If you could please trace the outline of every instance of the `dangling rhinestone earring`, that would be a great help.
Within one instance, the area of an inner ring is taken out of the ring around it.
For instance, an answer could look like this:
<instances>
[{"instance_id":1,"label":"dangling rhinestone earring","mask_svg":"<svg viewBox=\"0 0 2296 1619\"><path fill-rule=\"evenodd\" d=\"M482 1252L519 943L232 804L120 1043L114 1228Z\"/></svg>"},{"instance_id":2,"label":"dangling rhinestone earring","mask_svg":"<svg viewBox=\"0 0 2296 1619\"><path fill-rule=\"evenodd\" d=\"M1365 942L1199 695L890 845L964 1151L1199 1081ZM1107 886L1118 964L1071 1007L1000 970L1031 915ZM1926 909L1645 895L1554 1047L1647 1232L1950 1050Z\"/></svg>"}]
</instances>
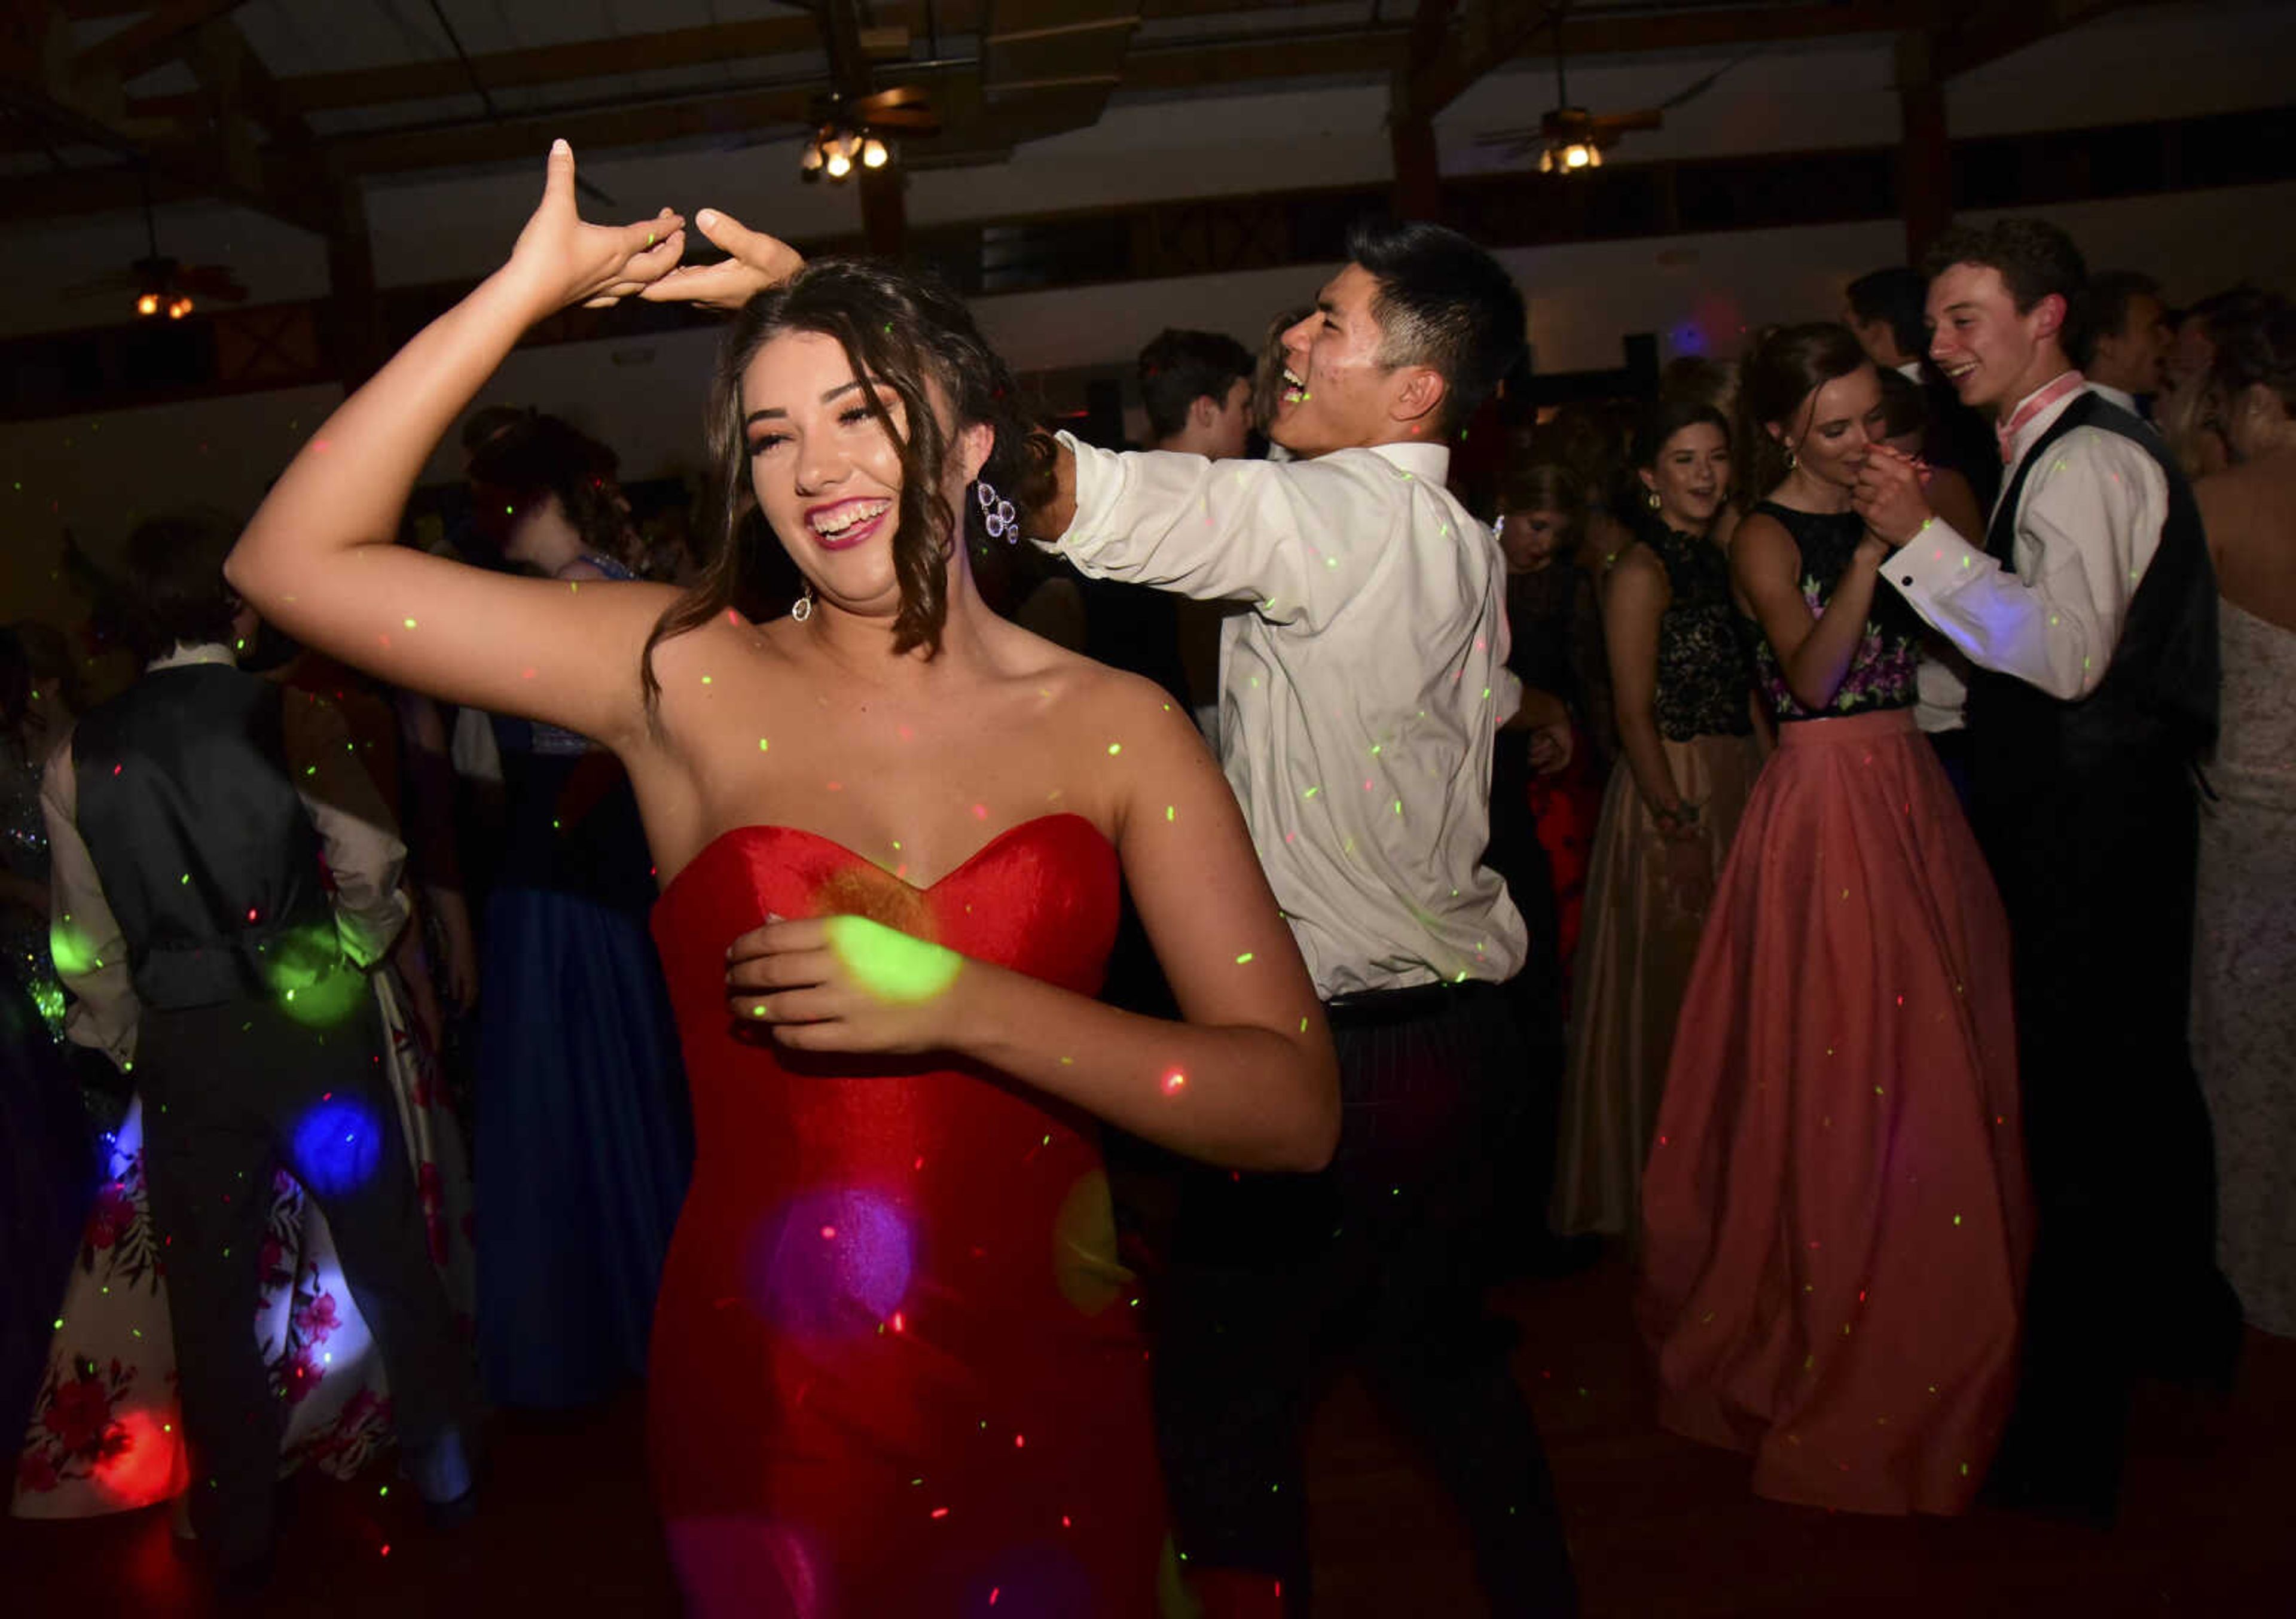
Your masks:
<instances>
[{"instance_id":1,"label":"dangling rhinestone earring","mask_svg":"<svg viewBox=\"0 0 2296 1619\"><path fill-rule=\"evenodd\" d=\"M989 537L1014 543L1017 539L1017 512L1012 502L1000 497L993 485L985 477L976 480L976 497L981 513L984 527Z\"/></svg>"},{"instance_id":2,"label":"dangling rhinestone earring","mask_svg":"<svg viewBox=\"0 0 2296 1619\"><path fill-rule=\"evenodd\" d=\"M1650 510L1654 513L1659 512L1661 508L1662 503L1660 495L1653 489L1646 492L1646 502Z\"/></svg>"},{"instance_id":3,"label":"dangling rhinestone earring","mask_svg":"<svg viewBox=\"0 0 2296 1619\"><path fill-rule=\"evenodd\" d=\"M813 587L809 579L803 583L800 593L789 610L790 617L794 620L801 623L808 620L814 611L815 600Z\"/></svg>"}]
</instances>

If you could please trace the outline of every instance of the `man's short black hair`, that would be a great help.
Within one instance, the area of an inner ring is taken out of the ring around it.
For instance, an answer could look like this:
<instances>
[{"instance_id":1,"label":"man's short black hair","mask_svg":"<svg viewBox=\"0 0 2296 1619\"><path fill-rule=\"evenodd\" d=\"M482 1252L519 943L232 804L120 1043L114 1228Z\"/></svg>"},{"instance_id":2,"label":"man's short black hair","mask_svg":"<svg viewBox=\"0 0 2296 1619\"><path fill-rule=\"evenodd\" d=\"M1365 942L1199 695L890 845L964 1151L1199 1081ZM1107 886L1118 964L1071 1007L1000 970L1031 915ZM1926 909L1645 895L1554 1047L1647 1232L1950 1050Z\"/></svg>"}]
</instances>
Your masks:
<instances>
[{"instance_id":1,"label":"man's short black hair","mask_svg":"<svg viewBox=\"0 0 2296 1619\"><path fill-rule=\"evenodd\" d=\"M1901 355L1913 359L1927 352L1928 343L1925 311L1927 276L1910 266L1890 266L1864 274L1849 284L1845 300L1857 321L1862 325L1885 320Z\"/></svg>"},{"instance_id":2,"label":"man's short black hair","mask_svg":"<svg viewBox=\"0 0 2296 1619\"><path fill-rule=\"evenodd\" d=\"M2019 313L2030 311L2043 299L2054 294L2064 299L2066 312L2059 337L2068 357L2085 350L2088 275L2082 255L2065 232L2038 218L2011 218L1980 226L1956 226L1939 237L1923 256L1923 271L1933 279L1956 265L1966 263L1994 268L2000 275Z\"/></svg>"},{"instance_id":3,"label":"man's short black hair","mask_svg":"<svg viewBox=\"0 0 2296 1619\"><path fill-rule=\"evenodd\" d=\"M1384 334L1380 361L1390 367L1418 364L1432 367L1447 383L1440 427L1460 429L1526 350L1524 301L1510 274L1490 255L1458 232L1427 222L1358 221L1349 232L1348 257L1379 283L1372 310Z\"/></svg>"},{"instance_id":4,"label":"man's short black hair","mask_svg":"<svg viewBox=\"0 0 2296 1619\"><path fill-rule=\"evenodd\" d=\"M1200 398L1208 398L1223 406L1236 382L1252 376L1255 358L1238 341L1226 334L1167 327L1138 356L1138 382L1152 437L1160 441L1183 431L1192 405Z\"/></svg>"},{"instance_id":5,"label":"man's short black hair","mask_svg":"<svg viewBox=\"0 0 2296 1619\"><path fill-rule=\"evenodd\" d=\"M134 652L144 661L166 655L176 645L228 642L240 602L224 577L223 565L242 528L238 521L214 508L191 507L148 520L135 527L127 543L118 592L123 634Z\"/></svg>"},{"instance_id":6,"label":"man's short black hair","mask_svg":"<svg viewBox=\"0 0 2296 1619\"><path fill-rule=\"evenodd\" d=\"M2163 304L2161 283L2142 272L2122 270L2100 273L2088 279L2083 316L2079 325L2080 346L2079 351L2068 349L2068 357L2085 370L2094 358L2097 341L2103 336L2120 333L2126 326L2132 303L2140 297L2149 297Z\"/></svg>"}]
</instances>

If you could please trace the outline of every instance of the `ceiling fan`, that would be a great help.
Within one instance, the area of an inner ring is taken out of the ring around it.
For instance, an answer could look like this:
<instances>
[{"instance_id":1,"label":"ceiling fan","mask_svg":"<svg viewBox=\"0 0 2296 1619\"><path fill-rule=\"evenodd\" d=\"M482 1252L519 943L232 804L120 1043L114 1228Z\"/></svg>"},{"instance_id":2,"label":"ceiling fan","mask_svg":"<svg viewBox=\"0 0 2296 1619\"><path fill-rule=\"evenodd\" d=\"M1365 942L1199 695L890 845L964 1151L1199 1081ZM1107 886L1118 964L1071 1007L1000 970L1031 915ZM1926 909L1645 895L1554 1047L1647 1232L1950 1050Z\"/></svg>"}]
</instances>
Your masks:
<instances>
[{"instance_id":1,"label":"ceiling fan","mask_svg":"<svg viewBox=\"0 0 2296 1619\"><path fill-rule=\"evenodd\" d=\"M802 179L841 181L849 176L857 163L866 168L882 168L890 159L887 138L905 133L925 137L939 132L942 122L925 86L906 83L851 97L836 90L816 99L811 111L816 135L800 160Z\"/></svg>"},{"instance_id":2,"label":"ceiling fan","mask_svg":"<svg viewBox=\"0 0 2296 1619\"><path fill-rule=\"evenodd\" d=\"M1760 45L1710 73L1654 107L1620 113L1597 114L1571 103L1567 89L1567 62L1562 33L1568 6L1558 4L1553 12L1557 105L1543 116L1538 125L1481 132L1475 136L1478 146L1498 149L1505 158L1523 157L1535 148L1540 152L1540 172L1569 174L1602 167L1604 153L1626 133L1660 128L1664 113L1706 92L1728 70L1761 49Z\"/></svg>"},{"instance_id":3,"label":"ceiling fan","mask_svg":"<svg viewBox=\"0 0 2296 1619\"><path fill-rule=\"evenodd\" d=\"M137 318L179 320L191 314L200 300L235 303L246 300L249 292L229 267L218 265L187 265L160 251L155 219L147 188L143 203L148 251L121 269L64 290L66 299L124 294L131 296Z\"/></svg>"}]
</instances>

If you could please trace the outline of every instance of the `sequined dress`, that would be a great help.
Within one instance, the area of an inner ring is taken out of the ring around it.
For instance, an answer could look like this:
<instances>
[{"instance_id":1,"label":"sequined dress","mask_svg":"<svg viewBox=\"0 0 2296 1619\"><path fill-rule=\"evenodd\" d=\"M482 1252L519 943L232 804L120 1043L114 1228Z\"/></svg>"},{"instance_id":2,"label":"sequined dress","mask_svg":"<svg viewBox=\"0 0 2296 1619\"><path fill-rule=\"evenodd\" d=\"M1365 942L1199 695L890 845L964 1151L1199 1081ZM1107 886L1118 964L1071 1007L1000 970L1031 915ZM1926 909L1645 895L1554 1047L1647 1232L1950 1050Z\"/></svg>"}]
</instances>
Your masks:
<instances>
[{"instance_id":1,"label":"sequined dress","mask_svg":"<svg viewBox=\"0 0 2296 1619\"><path fill-rule=\"evenodd\" d=\"M1636 1228L1639 1176L1653 1129L1679 1005L1707 916L1704 897L1683 892L1668 877L1669 845L1623 759L1611 771L1590 857L1560 1123L1552 1220L1555 1229L1631 1237ZM1712 542L1650 525L1641 540L1666 569L1669 596L1659 629L1653 714L1672 781L1682 800L1699 808L1698 842L1710 875L1720 871L1762 760L1751 707L1752 672L1731 597L1726 555Z\"/></svg>"}]
</instances>

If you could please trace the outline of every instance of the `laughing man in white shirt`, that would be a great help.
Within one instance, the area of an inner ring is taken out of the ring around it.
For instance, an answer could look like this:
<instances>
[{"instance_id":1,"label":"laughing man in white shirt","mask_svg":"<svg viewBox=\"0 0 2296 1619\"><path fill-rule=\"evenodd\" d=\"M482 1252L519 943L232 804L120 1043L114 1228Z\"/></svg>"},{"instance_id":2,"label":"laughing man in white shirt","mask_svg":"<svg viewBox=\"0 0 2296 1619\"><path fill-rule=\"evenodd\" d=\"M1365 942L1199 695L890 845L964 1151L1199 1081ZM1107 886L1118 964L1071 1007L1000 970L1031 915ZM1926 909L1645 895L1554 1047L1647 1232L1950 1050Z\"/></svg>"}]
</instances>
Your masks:
<instances>
[{"instance_id":1,"label":"laughing man in white shirt","mask_svg":"<svg viewBox=\"0 0 2296 1619\"><path fill-rule=\"evenodd\" d=\"M1522 705L1522 688L1506 669L1502 563L1494 538L1445 489L1452 439L1522 350L1525 309L1505 270L1462 236L1431 225L1357 227L1345 267L1283 340L1287 383L1270 434L1301 459L1285 464L1099 450L1059 437L1054 498L1040 503L1030 527L1082 571L1251 608L1226 620L1221 652L1221 755L1265 867L1332 1018L1347 1112L1339 1158L1321 1177L1200 1177L1183 1212L1158 1359L1159 1407L1178 1542L1210 1615L1271 1613L1308 1598L1300 1431L1324 1341L1343 1313L1369 1314L1364 1369L1430 1450L1472 1524L1480 1575L1498 1612L1572 1612L1570 1574L1536 1434L1479 1303L1474 1160L1493 1086L1525 1083L1527 1062L1499 985L1523 965L1527 932L1498 875L1484 865L1494 732Z\"/></svg>"}]
</instances>

